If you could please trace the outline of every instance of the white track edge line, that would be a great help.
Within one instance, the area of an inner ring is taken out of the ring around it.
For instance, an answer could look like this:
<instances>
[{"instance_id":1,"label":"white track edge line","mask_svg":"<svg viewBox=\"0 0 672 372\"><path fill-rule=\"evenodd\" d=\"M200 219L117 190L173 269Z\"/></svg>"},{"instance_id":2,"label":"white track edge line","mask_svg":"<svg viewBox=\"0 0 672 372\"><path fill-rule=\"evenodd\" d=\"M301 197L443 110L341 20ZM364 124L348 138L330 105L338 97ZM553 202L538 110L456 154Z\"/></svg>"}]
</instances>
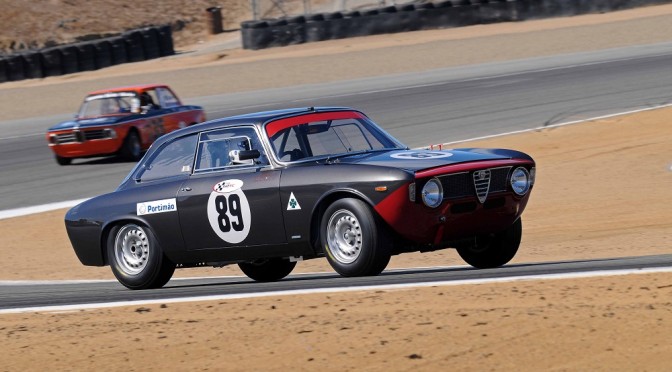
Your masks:
<instances>
[{"instance_id":1,"label":"white track edge line","mask_svg":"<svg viewBox=\"0 0 672 372\"><path fill-rule=\"evenodd\" d=\"M357 287L326 288L279 291L238 294L200 296L166 299L110 302L106 303L48 306L8 309L0 310L0 315L9 314L44 312L48 313L111 308L129 306L208 301L216 301L266 297L349 292L363 292L373 290L400 290L414 288L484 284L526 281L572 279L639 274L672 273L672 266L663 268L628 269L618 270L601 270L577 273L547 274L524 276L515 276L503 278L472 279L448 281L363 286Z\"/></svg>"}]
</instances>

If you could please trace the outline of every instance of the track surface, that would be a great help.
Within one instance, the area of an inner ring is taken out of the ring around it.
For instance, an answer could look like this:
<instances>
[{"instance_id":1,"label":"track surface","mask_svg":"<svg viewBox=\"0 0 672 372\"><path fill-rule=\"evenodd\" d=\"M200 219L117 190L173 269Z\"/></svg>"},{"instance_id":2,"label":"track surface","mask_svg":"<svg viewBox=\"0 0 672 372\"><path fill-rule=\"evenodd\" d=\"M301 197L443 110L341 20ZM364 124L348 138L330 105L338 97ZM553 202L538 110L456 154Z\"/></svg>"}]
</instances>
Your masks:
<instances>
[{"instance_id":1,"label":"track surface","mask_svg":"<svg viewBox=\"0 0 672 372\"><path fill-rule=\"evenodd\" d=\"M672 42L602 51L445 69L417 73L235 94L202 97L186 101L205 106L210 119L248 112L295 106L351 106L362 110L403 142L412 147L530 128L670 102L672 95ZM120 163L112 158L80 160L67 167L58 167L44 139L45 128L60 120L67 119L69 115L56 115L51 117L26 119L0 123L4 133L0 141L0 210L23 207L93 196L113 190L132 167L132 163Z\"/></svg>"},{"instance_id":2,"label":"track surface","mask_svg":"<svg viewBox=\"0 0 672 372\"><path fill-rule=\"evenodd\" d=\"M437 282L494 278L525 277L525 276L603 271L667 267L672 266L672 254L628 258L511 265L496 269L479 270L466 267L433 268L387 271L376 277L348 278L341 277L336 274L317 274L291 275L282 281L270 283L258 283L244 277L236 278L181 279L171 281L162 289L138 291L131 291L114 282L98 282L73 284L23 285L0 285L0 310L30 307L154 300L162 300L189 297L271 292L325 288L335 288L373 286L414 283Z\"/></svg>"}]
</instances>

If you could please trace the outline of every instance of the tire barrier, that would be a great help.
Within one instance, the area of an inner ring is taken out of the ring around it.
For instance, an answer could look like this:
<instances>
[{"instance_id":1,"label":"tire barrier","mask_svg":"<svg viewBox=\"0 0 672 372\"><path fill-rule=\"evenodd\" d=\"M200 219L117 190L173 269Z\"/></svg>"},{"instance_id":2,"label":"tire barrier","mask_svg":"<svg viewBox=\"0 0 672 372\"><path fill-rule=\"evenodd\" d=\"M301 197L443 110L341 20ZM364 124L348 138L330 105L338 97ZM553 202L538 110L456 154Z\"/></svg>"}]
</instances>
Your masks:
<instances>
[{"instance_id":1,"label":"tire barrier","mask_svg":"<svg viewBox=\"0 0 672 372\"><path fill-rule=\"evenodd\" d=\"M113 65L112 58L112 47L110 41L106 40L100 41L92 41L91 43L94 49L95 57L95 65L97 69L105 68Z\"/></svg>"},{"instance_id":2,"label":"tire barrier","mask_svg":"<svg viewBox=\"0 0 672 372\"><path fill-rule=\"evenodd\" d=\"M96 40L52 47L34 51L29 51L0 57L0 82L55 76L99 69L130 62L136 62L175 54L171 25L156 27L149 27L141 29L128 31L120 35ZM279 38L276 31L271 37L280 39L283 44L303 42L305 40L287 40L288 36L294 33L284 30L285 38Z\"/></svg>"},{"instance_id":3,"label":"tire barrier","mask_svg":"<svg viewBox=\"0 0 672 372\"><path fill-rule=\"evenodd\" d=\"M23 60L25 78L28 79L36 78L40 78L44 77L42 62L41 58L40 53L36 52L28 52L20 55Z\"/></svg>"},{"instance_id":4,"label":"tire barrier","mask_svg":"<svg viewBox=\"0 0 672 372\"><path fill-rule=\"evenodd\" d=\"M24 63L23 58L19 55L11 55L5 59L7 66L7 76L9 81L14 81L21 80L25 79L25 74Z\"/></svg>"},{"instance_id":5,"label":"tire barrier","mask_svg":"<svg viewBox=\"0 0 672 372\"><path fill-rule=\"evenodd\" d=\"M75 48L77 49L77 53L78 71L91 71L97 69L96 62L96 57L94 45L90 43L81 43L79 44L75 44Z\"/></svg>"},{"instance_id":6,"label":"tire barrier","mask_svg":"<svg viewBox=\"0 0 672 372\"><path fill-rule=\"evenodd\" d=\"M145 60L145 56L143 44L143 36L141 32L136 30L125 33L122 36L125 42L128 61L126 62L137 62Z\"/></svg>"},{"instance_id":7,"label":"tire barrier","mask_svg":"<svg viewBox=\"0 0 672 372\"><path fill-rule=\"evenodd\" d=\"M44 77L55 76L59 76L64 74L62 64L62 54L61 50L57 47L51 47L53 48L44 49L40 52L42 63Z\"/></svg>"},{"instance_id":8,"label":"tire barrier","mask_svg":"<svg viewBox=\"0 0 672 372\"><path fill-rule=\"evenodd\" d=\"M158 40L159 46L160 56L167 56L175 54L173 41L172 34L172 29L170 25L166 25L158 28L159 42Z\"/></svg>"},{"instance_id":9,"label":"tire barrier","mask_svg":"<svg viewBox=\"0 0 672 372\"><path fill-rule=\"evenodd\" d=\"M300 43L388 33L458 27L481 24L485 24L577 15L591 13L600 13L649 5L672 3L672 0L442 0L417 4L409 4L342 13L316 14L305 17L298 17L257 21L245 21L241 23L242 42L243 48L255 50Z\"/></svg>"},{"instance_id":10,"label":"tire barrier","mask_svg":"<svg viewBox=\"0 0 672 372\"><path fill-rule=\"evenodd\" d=\"M110 42L111 54L111 60L113 65L123 64L129 62L126 45L125 39L122 37L113 37L106 40Z\"/></svg>"},{"instance_id":11,"label":"tire barrier","mask_svg":"<svg viewBox=\"0 0 672 372\"><path fill-rule=\"evenodd\" d=\"M0 83L2 83L8 81L7 72L7 65L5 60L1 58L0 59Z\"/></svg>"}]
</instances>

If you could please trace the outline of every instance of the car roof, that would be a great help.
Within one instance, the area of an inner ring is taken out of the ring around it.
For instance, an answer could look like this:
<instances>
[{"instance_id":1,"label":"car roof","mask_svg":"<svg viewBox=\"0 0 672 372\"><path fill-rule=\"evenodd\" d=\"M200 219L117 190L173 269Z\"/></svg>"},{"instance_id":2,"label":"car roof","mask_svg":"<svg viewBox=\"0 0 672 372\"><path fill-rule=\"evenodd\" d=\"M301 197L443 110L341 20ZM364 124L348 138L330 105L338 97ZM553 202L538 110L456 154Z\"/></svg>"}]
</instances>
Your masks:
<instances>
[{"instance_id":1,"label":"car roof","mask_svg":"<svg viewBox=\"0 0 672 372\"><path fill-rule=\"evenodd\" d=\"M215 129L222 128L226 126L240 124L250 124L260 126L267 122L284 118L304 115L308 115L316 113L330 112L351 111L360 113L366 116L358 110L346 107L309 107L307 108L294 108L278 110L258 112L217 119L194 125L166 134L156 141L156 146L160 146L163 143L171 140L174 138L193 133Z\"/></svg>"},{"instance_id":2,"label":"car roof","mask_svg":"<svg viewBox=\"0 0 672 372\"><path fill-rule=\"evenodd\" d=\"M167 85L161 84L145 84L141 85L135 85L119 87L110 88L93 91L87 94L90 95L96 95L105 93L118 92L126 92L130 91L140 93L146 90L157 88L167 88Z\"/></svg>"}]
</instances>

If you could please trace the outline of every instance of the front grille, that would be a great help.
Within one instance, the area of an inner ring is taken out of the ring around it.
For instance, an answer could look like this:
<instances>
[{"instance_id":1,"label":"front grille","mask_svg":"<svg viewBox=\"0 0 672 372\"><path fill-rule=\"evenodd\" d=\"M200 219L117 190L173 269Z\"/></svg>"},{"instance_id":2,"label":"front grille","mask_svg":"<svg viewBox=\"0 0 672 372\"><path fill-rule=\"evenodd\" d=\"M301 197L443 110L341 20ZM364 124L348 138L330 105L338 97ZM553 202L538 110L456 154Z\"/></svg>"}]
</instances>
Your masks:
<instances>
[{"instance_id":1,"label":"front grille","mask_svg":"<svg viewBox=\"0 0 672 372\"><path fill-rule=\"evenodd\" d=\"M484 203L487 197L490 187L490 183L491 173L489 169L481 170L476 171L472 174L474 182L475 191L478 198L481 203Z\"/></svg>"},{"instance_id":2,"label":"front grille","mask_svg":"<svg viewBox=\"0 0 672 372\"><path fill-rule=\"evenodd\" d=\"M477 196L482 203L486 200L488 194L498 192L503 192L508 190L508 177L511 167L502 167L466 172L452 174L438 177L442 184L444 195L444 199L456 199ZM482 170L484 178L476 180L475 175Z\"/></svg>"},{"instance_id":3,"label":"front grille","mask_svg":"<svg viewBox=\"0 0 672 372\"><path fill-rule=\"evenodd\" d=\"M67 133L59 134L55 137L57 137L57 143L67 143L78 142L76 132L70 132L72 133Z\"/></svg>"},{"instance_id":4,"label":"front grille","mask_svg":"<svg viewBox=\"0 0 672 372\"><path fill-rule=\"evenodd\" d=\"M508 190L507 184L507 180L509 172L512 167L501 167L499 168L494 168L490 169L491 173L490 188L490 193L495 192L500 192Z\"/></svg>"},{"instance_id":5,"label":"front grille","mask_svg":"<svg viewBox=\"0 0 672 372\"><path fill-rule=\"evenodd\" d=\"M469 172L463 172L439 177L444 193L444 199L452 199L470 196L474 194L472 182L471 184L470 179Z\"/></svg>"},{"instance_id":6,"label":"front grille","mask_svg":"<svg viewBox=\"0 0 672 372\"><path fill-rule=\"evenodd\" d=\"M92 140L108 138L109 136L108 132L104 130L100 129L101 130L88 130L83 132L85 140Z\"/></svg>"}]
</instances>

